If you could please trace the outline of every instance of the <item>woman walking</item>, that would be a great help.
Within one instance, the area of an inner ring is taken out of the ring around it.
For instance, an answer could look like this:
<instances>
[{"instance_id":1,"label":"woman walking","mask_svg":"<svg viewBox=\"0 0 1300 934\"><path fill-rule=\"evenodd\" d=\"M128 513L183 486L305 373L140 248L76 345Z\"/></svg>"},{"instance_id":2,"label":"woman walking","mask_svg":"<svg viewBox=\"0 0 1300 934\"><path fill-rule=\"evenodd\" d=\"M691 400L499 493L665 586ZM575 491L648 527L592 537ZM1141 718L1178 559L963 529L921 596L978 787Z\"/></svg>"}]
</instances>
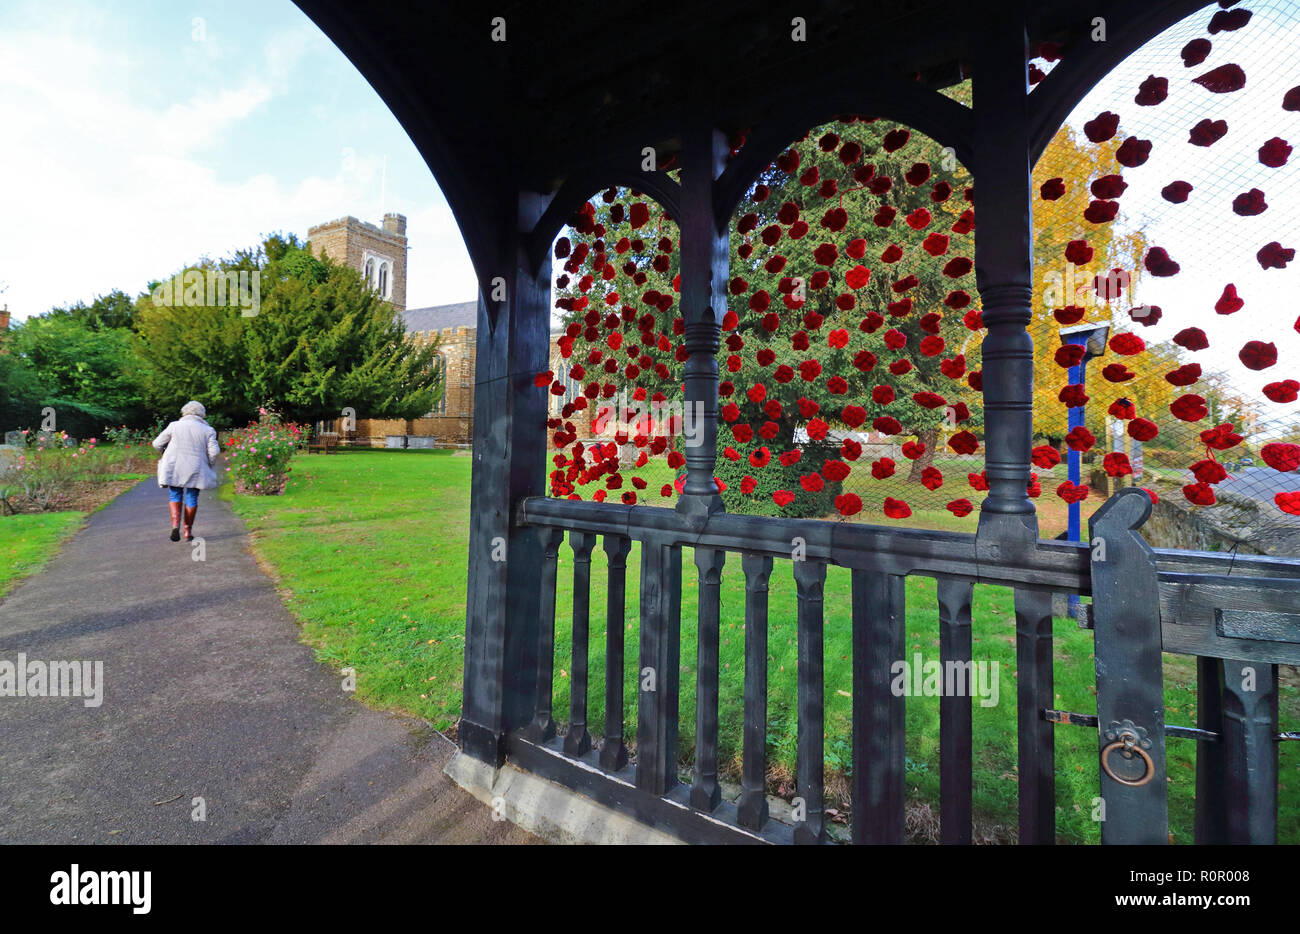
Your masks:
<instances>
[{"instance_id":1,"label":"woman walking","mask_svg":"<svg viewBox=\"0 0 1300 934\"><path fill-rule=\"evenodd\" d=\"M206 410L198 401L190 401L182 409L182 418L169 424L152 443L163 454L158 463L158 484L169 489L169 508L171 523L170 540L174 542L181 539L182 505L184 510L184 539L192 541L199 489L215 489L218 485L214 465L220 450L215 431L205 420Z\"/></svg>"}]
</instances>

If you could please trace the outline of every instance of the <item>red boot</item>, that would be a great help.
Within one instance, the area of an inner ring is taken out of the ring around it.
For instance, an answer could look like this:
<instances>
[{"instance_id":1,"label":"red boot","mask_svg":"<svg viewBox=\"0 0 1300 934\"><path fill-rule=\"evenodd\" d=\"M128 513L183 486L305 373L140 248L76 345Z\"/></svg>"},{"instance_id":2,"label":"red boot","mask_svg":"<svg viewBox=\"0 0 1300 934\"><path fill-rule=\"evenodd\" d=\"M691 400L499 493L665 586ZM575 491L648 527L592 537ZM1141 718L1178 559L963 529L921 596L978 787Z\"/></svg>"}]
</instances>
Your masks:
<instances>
[{"instance_id":1,"label":"red boot","mask_svg":"<svg viewBox=\"0 0 1300 934\"><path fill-rule=\"evenodd\" d=\"M182 517L182 504L179 502L169 502L169 509L171 521L171 526L170 540L174 542L180 540L180 528Z\"/></svg>"},{"instance_id":2,"label":"red boot","mask_svg":"<svg viewBox=\"0 0 1300 934\"><path fill-rule=\"evenodd\" d=\"M184 508L184 527L183 532L185 541L193 541L192 529L194 522L197 509L197 506Z\"/></svg>"}]
</instances>

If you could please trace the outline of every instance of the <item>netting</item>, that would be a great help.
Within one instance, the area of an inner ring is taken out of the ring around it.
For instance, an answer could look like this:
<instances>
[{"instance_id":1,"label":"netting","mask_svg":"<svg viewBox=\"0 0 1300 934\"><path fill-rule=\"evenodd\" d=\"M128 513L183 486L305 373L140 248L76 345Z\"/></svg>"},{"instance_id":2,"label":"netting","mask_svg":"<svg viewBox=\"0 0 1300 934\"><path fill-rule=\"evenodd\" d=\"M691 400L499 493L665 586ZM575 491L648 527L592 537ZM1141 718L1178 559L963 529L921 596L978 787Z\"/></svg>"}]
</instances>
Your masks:
<instances>
[{"instance_id":1,"label":"netting","mask_svg":"<svg viewBox=\"0 0 1300 934\"><path fill-rule=\"evenodd\" d=\"M1300 36L1300 10L1277 1L1245 10L1199 12L1150 42L1104 79L1068 119L1035 167L1035 472L1030 484L1045 536L1065 530L1072 502L1086 516L1120 484L1137 483L1203 517L1234 540L1271 541L1276 551L1299 526L1300 421L1293 412L1300 385L1284 368L1296 338L1282 292L1294 276L1287 218L1300 196L1287 142L1300 98L1284 65ZM723 324L718 482L731 511L972 529L983 492L979 349L982 324L971 268L975 227L971 178L949 150L906 127L869 117L845 116L798 139L760 175L733 219L727 312ZM612 188L585 205L556 244L559 337L553 370L537 377L552 392L553 495L669 504L680 490L694 414L683 406L684 329L678 306L676 228L660 208L638 192ZM1044 74L1069 51L1043 46L1032 68ZM946 92L963 101L968 87Z\"/></svg>"},{"instance_id":2,"label":"netting","mask_svg":"<svg viewBox=\"0 0 1300 934\"><path fill-rule=\"evenodd\" d=\"M872 118L848 117L808 133L764 171L734 219L727 311L723 321L718 485L733 512L911 519L913 490L938 496L957 462L979 483L978 306L972 296L972 216L968 175L948 150L902 127ZM551 491L558 495L604 497L615 490L623 502L638 502L638 491L667 500L677 495L694 412L680 410L684 323L676 311L677 268L674 238L665 234L667 219L633 192L610 190L588 204L556 246L563 263L557 306L565 317L558 368L537 378L558 400L551 426L557 448ZM959 492L938 502L953 515L968 516L974 504ZM671 473L655 477L654 457Z\"/></svg>"},{"instance_id":3,"label":"netting","mask_svg":"<svg viewBox=\"0 0 1300 934\"><path fill-rule=\"evenodd\" d=\"M1300 7L1277 1L1243 9L1199 11L1148 43L1108 75L1076 109L1036 168L1037 283L1033 335L1038 348L1035 460L1043 464L1077 453L1080 481L1061 488L1058 495L1084 498L1085 514L1125 482L1147 486L1214 530L1222 541L1245 542L1257 550L1295 553L1300 480L1290 475L1300 461L1300 422L1293 406L1300 388L1288 367L1298 350L1288 289L1294 285L1293 219L1300 189L1289 155L1300 103L1294 51L1300 38ZM1041 57L1036 64L1049 72L1053 63Z\"/></svg>"}]
</instances>

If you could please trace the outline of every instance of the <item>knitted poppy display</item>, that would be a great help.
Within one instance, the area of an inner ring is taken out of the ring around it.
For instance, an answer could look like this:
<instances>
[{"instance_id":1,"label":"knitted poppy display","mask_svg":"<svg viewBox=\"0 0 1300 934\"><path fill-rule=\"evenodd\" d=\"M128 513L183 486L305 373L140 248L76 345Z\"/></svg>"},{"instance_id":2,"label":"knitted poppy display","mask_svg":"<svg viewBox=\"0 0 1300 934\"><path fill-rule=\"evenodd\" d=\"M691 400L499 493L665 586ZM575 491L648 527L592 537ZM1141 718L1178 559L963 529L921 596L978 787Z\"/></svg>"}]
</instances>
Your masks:
<instances>
[{"instance_id":1,"label":"knitted poppy display","mask_svg":"<svg viewBox=\"0 0 1300 934\"><path fill-rule=\"evenodd\" d=\"M1077 485L1067 480L1058 485L1056 489L1056 495L1068 503L1076 503L1085 500L1089 494L1089 487L1081 484Z\"/></svg>"},{"instance_id":2,"label":"knitted poppy display","mask_svg":"<svg viewBox=\"0 0 1300 934\"><path fill-rule=\"evenodd\" d=\"M1295 471L1300 465L1300 445L1289 443L1274 442L1264 445L1260 450L1260 456L1269 467L1282 472L1288 472Z\"/></svg>"},{"instance_id":3,"label":"knitted poppy display","mask_svg":"<svg viewBox=\"0 0 1300 934\"><path fill-rule=\"evenodd\" d=\"M957 518L961 518L970 514L973 510L973 506L969 499L962 498L962 499L953 500L946 504L945 508ZM1300 511L1300 507L1297 507L1297 511Z\"/></svg>"},{"instance_id":4,"label":"knitted poppy display","mask_svg":"<svg viewBox=\"0 0 1300 934\"><path fill-rule=\"evenodd\" d=\"M981 467L983 351L1020 335L1025 308L1018 294L980 291L974 277L975 194L970 177L936 142L886 120L846 115L791 144L749 182L730 221L731 269L704 299L699 268L682 295L682 235L655 195L611 187L578 206L554 248L558 354L529 389L547 398L551 495L636 504L647 490L668 499L685 488L682 416L635 410L635 403L686 401L686 361L712 338L698 328L701 313L720 322L717 487L740 512L846 519L864 514L900 520L941 506L959 519L976 513L989 480ZM1083 453L1110 477L1132 476L1141 465L1130 442L1153 443L1146 464L1176 477L1188 504L1214 505L1215 485L1252 476L1215 457L1234 447L1276 471L1300 471L1300 446L1270 440L1264 421L1293 415L1254 406L1300 404L1300 379L1281 357L1294 346L1275 321L1277 296L1253 280L1251 257L1279 288L1294 257L1284 213L1291 192L1289 122L1300 109L1300 91L1238 65L1231 34L1249 24L1251 13L1231 6L1205 12L1196 25L1226 39L1182 38L1158 65L1154 52L1100 111L1064 142L1053 139L1035 173L1033 256L1050 278L1028 296L1035 431L1026 494L1081 502L1089 486L1062 481L1064 451ZM1085 323L1110 332L1093 367L1084 343L1061 344L1059 330ZM971 499L924 498L963 474L976 495ZM1071 61L1075 50L1050 41L1038 48L1048 62ZM1300 514L1300 490L1276 495L1277 508ZM746 128L731 135L730 157L748 152ZM676 482L648 481L655 461L668 465ZM1002 398L1007 360L990 358ZM1273 121L1242 116L1252 97ZM676 164L662 158L657 168L680 187ZM975 471L952 474L954 457L972 458Z\"/></svg>"},{"instance_id":5,"label":"knitted poppy display","mask_svg":"<svg viewBox=\"0 0 1300 934\"><path fill-rule=\"evenodd\" d=\"M883 512L888 518L895 519L901 519L909 517L913 514L909 505L904 501L889 497L885 497Z\"/></svg>"},{"instance_id":6,"label":"knitted poppy display","mask_svg":"<svg viewBox=\"0 0 1300 934\"><path fill-rule=\"evenodd\" d=\"M862 499L856 494L850 493L836 495L834 502L836 510L843 516L851 516L860 512L862 508Z\"/></svg>"}]
</instances>

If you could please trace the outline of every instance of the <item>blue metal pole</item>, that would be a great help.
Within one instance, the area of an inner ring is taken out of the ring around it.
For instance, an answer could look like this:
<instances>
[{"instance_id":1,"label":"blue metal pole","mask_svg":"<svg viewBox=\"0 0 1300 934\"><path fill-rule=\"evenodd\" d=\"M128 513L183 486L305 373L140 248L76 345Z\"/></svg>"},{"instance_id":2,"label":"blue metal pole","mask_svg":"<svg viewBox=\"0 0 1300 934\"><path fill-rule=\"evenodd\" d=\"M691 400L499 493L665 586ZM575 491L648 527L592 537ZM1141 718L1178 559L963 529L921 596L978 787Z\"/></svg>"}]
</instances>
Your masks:
<instances>
[{"instance_id":1,"label":"blue metal pole","mask_svg":"<svg viewBox=\"0 0 1300 934\"><path fill-rule=\"evenodd\" d=\"M1067 503L1067 537L1069 541L1081 541L1081 508L1079 502ZM1081 453L1070 447L1067 454L1068 480L1077 486L1081 479ZM1085 426L1085 406L1079 406L1067 409L1067 424L1069 429ZM1086 359L1069 369L1068 377L1071 384L1084 384L1087 364ZM1068 597L1069 614L1074 615L1080 602L1078 594L1070 593ZM1086 343L1080 339L1079 343Z\"/></svg>"},{"instance_id":2,"label":"blue metal pole","mask_svg":"<svg viewBox=\"0 0 1300 934\"><path fill-rule=\"evenodd\" d=\"M1070 502L1068 506L1068 523L1067 536L1069 541L1081 541L1081 511L1079 502ZM1081 454L1072 448L1067 453L1068 478L1071 483L1078 485L1081 478ZM1069 430L1083 426L1085 422L1083 406L1067 409ZM1071 384L1083 382L1085 364L1081 363L1069 369L1069 380Z\"/></svg>"}]
</instances>

